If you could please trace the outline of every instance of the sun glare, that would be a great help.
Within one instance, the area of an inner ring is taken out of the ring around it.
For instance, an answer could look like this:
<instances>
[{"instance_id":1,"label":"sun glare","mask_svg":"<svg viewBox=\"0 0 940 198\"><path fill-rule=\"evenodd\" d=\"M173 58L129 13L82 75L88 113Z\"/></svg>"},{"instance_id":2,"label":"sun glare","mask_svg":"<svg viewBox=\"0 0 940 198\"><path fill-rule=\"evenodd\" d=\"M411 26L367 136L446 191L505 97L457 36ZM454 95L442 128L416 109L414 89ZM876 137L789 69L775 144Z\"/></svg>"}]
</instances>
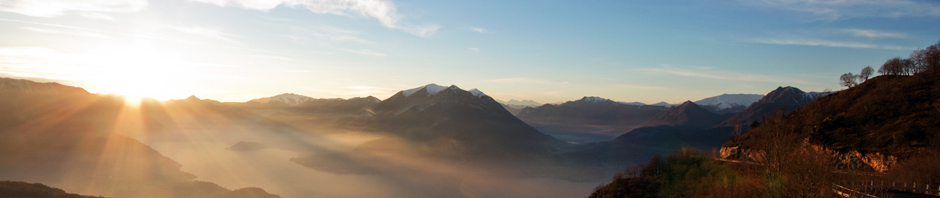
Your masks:
<instances>
[{"instance_id":1,"label":"sun glare","mask_svg":"<svg viewBox=\"0 0 940 198\"><path fill-rule=\"evenodd\" d=\"M108 47L92 51L95 60L88 62L96 71L85 77L90 83L95 84L99 92L126 96L126 104L133 106L138 105L143 97L147 97L162 100L185 97L190 90L185 90L186 86L198 73L192 68L188 68L178 53L163 51L154 47L148 42L137 42L130 46L120 47Z\"/></svg>"}]
</instances>

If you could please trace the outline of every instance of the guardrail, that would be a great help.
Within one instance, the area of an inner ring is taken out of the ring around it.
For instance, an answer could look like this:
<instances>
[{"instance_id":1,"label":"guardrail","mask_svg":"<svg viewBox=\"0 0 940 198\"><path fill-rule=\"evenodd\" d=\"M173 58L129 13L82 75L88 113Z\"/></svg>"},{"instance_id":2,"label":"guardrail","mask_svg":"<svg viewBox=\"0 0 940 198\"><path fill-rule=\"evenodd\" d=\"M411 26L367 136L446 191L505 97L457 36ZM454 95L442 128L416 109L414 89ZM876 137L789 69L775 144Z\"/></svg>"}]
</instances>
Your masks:
<instances>
[{"instance_id":1,"label":"guardrail","mask_svg":"<svg viewBox=\"0 0 940 198\"><path fill-rule=\"evenodd\" d=\"M832 188L834 193L847 198L878 198L878 196L870 194L858 190L856 189L879 190L888 190L899 191L930 195L940 196L940 185L920 184L913 182L880 181L870 180L856 180L854 181L842 181L834 182Z\"/></svg>"}]
</instances>

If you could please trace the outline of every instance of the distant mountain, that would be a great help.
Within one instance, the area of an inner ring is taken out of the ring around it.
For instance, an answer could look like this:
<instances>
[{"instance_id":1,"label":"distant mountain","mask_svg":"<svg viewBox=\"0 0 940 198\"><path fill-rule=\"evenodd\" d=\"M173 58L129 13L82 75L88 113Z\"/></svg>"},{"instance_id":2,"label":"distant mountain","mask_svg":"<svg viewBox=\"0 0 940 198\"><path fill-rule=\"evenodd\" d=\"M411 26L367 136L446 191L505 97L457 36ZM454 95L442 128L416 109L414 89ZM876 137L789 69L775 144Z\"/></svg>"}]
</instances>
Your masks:
<instances>
[{"instance_id":1,"label":"distant mountain","mask_svg":"<svg viewBox=\"0 0 940 198\"><path fill-rule=\"evenodd\" d=\"M461 142L461 146L454 148L463 153L474 155L479 154L508 153L541 155L549 153L565 144L557 139L539 132L514 116L507 111L496 101L479 91L472 92L463 90L456 86L445 87L434 84L424 86L399 92L387 99L380 102L372 107L371 111L375 113L375 127L390 131L410 139L447 138Z\"/></svg>"},{"instance_id":2,"label":"distant mountain","mask_svg":"<svg viewBox=\"0 0 940 198\"><path fill-rule=\"evenodd\" d=\"M670 104L663 101L658 103L652 104L649 105L656 106L669 107L675 106L677 104Z\"/></svg>"},{"instance_id":3,"label":"distant mountain","mask_svg":"<svg viewBox=\"0 0 940 198\"><path fill-rule=\"evenodd\" d=\"M707 98L693 102L712 112L719 114L726 114L737 113L744 110L753 103L761 99L764 95L754 94L723 94L721 95Z\"/></svg>"},{"instance_id":4,"label":"distant mountain","mask_svg":"<svg viewBox=\"0 0 940 198\"><path fill-rule=\"evenodd\" d=\"M726 117L713 113L690 101L686 101L680 105L672 107L660 113L648 121L645 125L648 126L681 126L697 128L706 128L714 125L726 119Z\"/></svg>"},{"instance_id":5,"label":"distant mountain","mask_svg":"<svg viewBox=\"0 0 940 198\"><path fill-rule=\"evenodd\" d=\"M291 93L286 93L268 97L249 100L245 103L250 103L280 105L295 106L315 99L310 97Z\"/></svg>"},{"instance_id":6,"label":"distant mountain","mask_svg":"<svg viewBox=\"0 0 940 198\"><path fill-rule=\"evenodd\" d=\"M774 111L774 109L780 108L787 112L789 112L815 101L820 94L818 93L807 93L797 88L788 86L786 87L779 87L767 94L759 100L751 105L746 109L736 114L718 125L717 126L731 127L737 122L741 122L746 126L747 126L754 121L760 121L763 116Z\"/></svg>"},{"instance_id":7,"label":"distant mountain","mask_svg":"<svg viewBox=\"0 0 940 198\"><path fill-rule=\"evenodd\" d=\"M524 100L520 101L518 100L512 99L508 101L502 101L496 100L499 102L503 104L511 107L516 108L535 107L543 105L545 103L539 103L535 101L531 100Z\"/></svg>"},{"instance_id":8,"label":"distant mountain","mask_svg":"<svg viewBox=\"0 0 940 198\"><path fill-rule=\"evenodd\" d=\"M295 109L304 111L327 112L334 112L332 113L344 112L359 113L382 101L377 98L372 96L367 97L357 97L346 99L313 99L294 106Z\"/></svg>"},{"instance_id":9,"label":"distant mountain","mask_svg":"<svg viewBox=\"0 0 940 198\"><path fill-rule=\"evenodd\" d=\"M598 97L584 97L578 100L570 101L559 104L548 104L537 107L529 107L521 110L516 116L527 123L545 132L555 135L564 135L576 137L580 134L595 134L612 137L628 131L640 126L657 114L665 110L665 107L658 106L625 104Z\"/></svg>"}]
</instances>

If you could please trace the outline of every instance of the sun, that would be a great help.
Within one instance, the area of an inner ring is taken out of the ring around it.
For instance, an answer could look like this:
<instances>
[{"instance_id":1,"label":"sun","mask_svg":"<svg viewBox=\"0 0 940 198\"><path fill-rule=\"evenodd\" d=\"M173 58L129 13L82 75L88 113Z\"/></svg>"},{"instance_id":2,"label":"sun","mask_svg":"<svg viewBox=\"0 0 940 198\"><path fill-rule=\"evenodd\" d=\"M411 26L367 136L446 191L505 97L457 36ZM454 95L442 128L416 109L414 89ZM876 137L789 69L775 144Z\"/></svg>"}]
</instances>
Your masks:
<instances>
[{"instance_id":1,"label":"sun","mask_svg":"<svg viewBox=\"0 0 940 198\"><path fill-rule=\"evenodd\" d=\"M124 95L127 105L137 106L144 97L165 100L184 97L194 93L184 93L188 90L186 85L194 76L199 75L191 66L186 64L179 54L156 48L148 42L139 42L129 46L107 47L93 50L89 56L88 68L92 70L85 78L96 87L98 92L111 94Z\"/></svg>"}]
</instances>

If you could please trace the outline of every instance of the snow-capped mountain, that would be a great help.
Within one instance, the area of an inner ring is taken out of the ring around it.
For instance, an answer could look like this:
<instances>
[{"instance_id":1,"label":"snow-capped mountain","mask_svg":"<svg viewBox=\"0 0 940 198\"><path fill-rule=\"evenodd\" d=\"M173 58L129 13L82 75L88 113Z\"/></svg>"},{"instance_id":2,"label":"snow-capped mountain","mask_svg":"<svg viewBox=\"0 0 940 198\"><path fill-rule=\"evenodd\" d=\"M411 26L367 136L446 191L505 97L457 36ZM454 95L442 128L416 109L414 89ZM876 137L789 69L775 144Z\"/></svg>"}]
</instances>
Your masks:
<instances>
[{"instance_id":1,"label":"snow-capped mountain","mask_svg":"<svg viewBox=\"0 0 940 198\"><path fill-rule=\"evenodd\" d=\"M714 106L720 109L725 109L732 108L738 106L748 106L753 103L761 99L764 95L754 94L722 94L722 95L706 98L693 102L701 106Z\"/></svg>"},{"instance_id":2,"label":"snow-capped mountain","mask_svg":"<svg viewBox=\"0 0 940 198\"><path fill-rule=\"evenodd\" d=\"M265 104L272 102L277 102L285 104L291 106L295 106L308 101L314 100L314 98L297 94L291 93L285 93L269 97L254 99L247 102L251 103L254 102L258 103Z\"/></svg>"},{"instance_id":3,"label":"snow-capped mountain","mask_svg":"<svg viewBox=\"0 0 940 198\"><path fill-rule=\"evenodd\" d=\"M447 87L441 86L433 83L427 85L415 88L402 91L401 90L402 95L406 96L406 97L422 89L426 89L426 93L430 95L433 95L445 89L447 89Z\"/></svg>"},{"instance_id":4,"label":"snow-capped mountain","mask_svg":"<svg viewBox=\"0 0 940 198\"><path fill-rule=\"evenodd\" d=\"M443 87L435 84L430 84L421 87L402 91L372 106L371 111L376 115L370 119L374 128L398 134L405 138L420 142L442 139L453 139L457 147L447 149L449 153L453 152L466 154L521 153L541 155L551 151L556 146L565 144L559 140L541 133L512 115L499 103L479 90L466 91L456 86Z\"/></svg>"}]
</instances>

